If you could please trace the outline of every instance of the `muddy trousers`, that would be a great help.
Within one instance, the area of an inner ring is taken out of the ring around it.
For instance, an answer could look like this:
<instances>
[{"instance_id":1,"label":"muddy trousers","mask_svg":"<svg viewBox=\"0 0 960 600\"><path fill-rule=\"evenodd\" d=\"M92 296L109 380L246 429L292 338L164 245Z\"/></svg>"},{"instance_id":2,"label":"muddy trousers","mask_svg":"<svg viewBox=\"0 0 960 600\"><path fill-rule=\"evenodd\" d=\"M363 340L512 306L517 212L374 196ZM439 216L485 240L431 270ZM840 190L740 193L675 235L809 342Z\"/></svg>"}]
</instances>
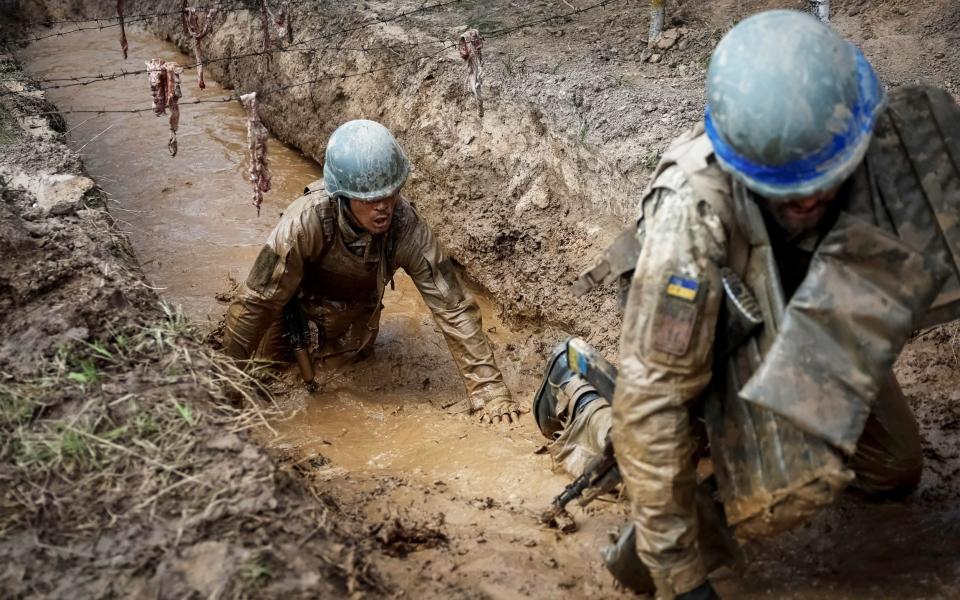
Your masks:
<instances>
[{"instance_id":1,"label":"muddy trousers","mask_svg":"<svg viewBox=\"0 0 960 600\"><path fill-rule=\"evenodd\" d=\"M669 397L660 402L631 405L622 403L614 407L615 417L614 438L618 462L628 461L632 471L651 474L628 486L637 531L636 548L645 565L651 570L660 590L668 590L666 597L693 589L704 582L708 574L698 542L698 521L695 509L696 472L692 459L699 444L689 404L672 402ZM899 494L913 489L919 480L922 464L918 425L894 377L890 373L862 433L855 454L847 460L855 474L854 487L870 494L886 493Z\"/></svg>"},{"instance_id":2,"label":"muddy trousers","mask_svg":"<svg viewBox=\"0 0 960 600\"><path fill-rule=\"evenodd\" d=\"M307 305L305 309L308 319L317 325L320 358L325 358L353 352L361 359L371 354L379 328L369 326L373 322L379 323L379 311L372 317L372 308L364 306L354 306L346 305L340 310L333 310L328 306L318 307ZM291 348L283 317L274 321L266 331L255 354L258 359L281 362L289 362L293 360Z\"/></svg>"},{"instance_id":3,"label":"muddy trousers","mask_svg":"<svg viewBox=\"0 0 960 600\"><path fill-rule=\"evenodd\" d=\"M911 492L920 481L923 462L919 425L892 371L888 376L859 440L855 454L850 458L849 465L856 475L852 487L869 494L902 494Z\"/></svg>"},{"instance_id":4,"label":"muddy trousers","mask_svg":"<svg viewBox=\"0 0 960 600\"><path fill-rule=\"evenodd\" d=\"M636 549L648 565L687 581L687 590L699 585L713 567L724 563L712 552L726 550L725 536L716 532L717 526L724 526L711 515L712 524L705 523L701 489L691 485L690 494L684 492L685 486L662 486L665 482L649 481L649 487L660 489L657 505L673 506L671 519L637 520ZM899 386L891 372L880 394L858 442L857 450L848 463L857 476L851 486L867 494L903 494L912 491L919 481L922 469L922 457L918 424ZM612 422L612 409L606 401L598 399L570 421L550 447L557 464L573 476L578 476L589 459L601 452ZM647 438L655 442L660 452L675 442L677 455L691 456L698 445L687 406L663 407L652 413L656 418L643 420L637 425L654 427ZM694 477L694 467L691 463L684 471L684 477ZM692 554L695 559L693 564L684 559ZM678 548L676 544L682 541L685 548ZM653 462L652 469L656 469L658 460ZM696 508L687 504L695 500Z\"/></svg>"},{"instance_id":5,"label":"muddy trousers","mask_svg":"<svg viewBox=\"0 0 960 600\"><path fill-rule=\"evenodd\" d=\"M556 465L573 477L579 476L590 461L603 451L606 439L612 426L612 411L607 399L598 398L572 417L557 439L549 446ZM700 525L698 540L704 563L710 571L726 565L738 571L742 564L743 557L727 525L720 505L714 500L715 492L712 478L696 487L696 513ZM618 581L628 588L640 593L654 592L654 583L649 571L640 560L635 548L636 530L634 524L629 524L621 531L619 540L604 550L603 555L606 566Z\"/></svg>"}]
</instances>

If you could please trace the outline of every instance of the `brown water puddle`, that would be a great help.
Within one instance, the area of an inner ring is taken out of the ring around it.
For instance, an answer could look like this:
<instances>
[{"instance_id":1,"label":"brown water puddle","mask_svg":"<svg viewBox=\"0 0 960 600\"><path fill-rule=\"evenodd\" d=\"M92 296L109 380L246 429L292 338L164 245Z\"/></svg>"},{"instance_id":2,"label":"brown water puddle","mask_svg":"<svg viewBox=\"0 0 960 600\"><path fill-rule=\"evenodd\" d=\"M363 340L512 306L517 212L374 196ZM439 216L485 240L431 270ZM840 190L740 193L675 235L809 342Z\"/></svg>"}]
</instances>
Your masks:
<instances>
[{"instance_id":1,"label":"brown water puddle","mask_svg":"<svg viewBox=\"0 0 960 600\"><path fill-rule=\"evenodd\" d=\"M273 139L268 152L273 183L259 218L249 203L250 188L246 178L245 115L238 103L187 105L181 109L178 157L166 153L167 119L152 115L66 114L71 146L81 150L87 168L111 198L110 208L128 234L147 275L167 302L180 305L192 319L217 321L226 309L213 296L230 288L228 275L241 280L285 205L300 194L305 185L323 175L319 166ZM302 408L295 417L278 425L283 437L275 443L293 445L308 452L321 451L346 469L412 473L418 468L425 478L462 476L492 494L508 489L515 494L525 479L532 490L554 488L563 480L550 473L546 460L527 458L536 441L530 427L516 429L521 437L513 439L431 409L430 396L464 396L462 384L441 336L409 278L399 274L395 291L387 289L383 325L374 358L360 365L346 365L321 374L328 390L306 401L291 397L291 407ZM23 56L30 72L39 78L64 77L96 71L109 72L141 67L140 59L123 60L113 33L92 32L45 40L28 47ZM47 92L60 109L148 107L150 98L145 74L126 78ZM188 64L191 60L171 45L142 32L130 32L130 57L156 57ZM493 314L493 305L481 300L486 325L497 348L524 341L525 335L509 331ZM198 90L192 70L182 74L183 102L232 94L207 77L207 90ZM521 382L514 364L504 364L506 375L517 392L529 390L536 382ZM502 464L520 459L536 468L503 469ZM323 442L338 439L334 447Z\"/></svg>"},{"instance_id":2,"label":"brown water puddle","mask_svg":"<svg viewBox=\"0 0 960 600\"><path fill-rule=\"evenodd\" d=\"M227 276L243 277L283 209L307 184L323 176L319 166L273 139L268 147L273 190L266 195L260 218L250 203L251 189L247 180L246 123L244 111L238 102L185 105L181 109L178 156L170 157L165 145L169 133L168 116L156 117L151 111L135 114L66 114L69 146L80 151L87 168L110 197L110 209L129 236L147 276L169 303L182 305L186 315L200 322L224 312L214 299L215 293L230 288ZM160 58L186 64L194 61L171 45L143 32L129 32L129 60L122 59L115 29L49 38L23 49L21 57L29 72L40 79L144 69L144 59ZM146 74L46 92L60 110L150 108L151 100ZM182 102L234 94L208 77L206 90L199 90L192 69L181 74Z\"/></svg>"}]
</instances>

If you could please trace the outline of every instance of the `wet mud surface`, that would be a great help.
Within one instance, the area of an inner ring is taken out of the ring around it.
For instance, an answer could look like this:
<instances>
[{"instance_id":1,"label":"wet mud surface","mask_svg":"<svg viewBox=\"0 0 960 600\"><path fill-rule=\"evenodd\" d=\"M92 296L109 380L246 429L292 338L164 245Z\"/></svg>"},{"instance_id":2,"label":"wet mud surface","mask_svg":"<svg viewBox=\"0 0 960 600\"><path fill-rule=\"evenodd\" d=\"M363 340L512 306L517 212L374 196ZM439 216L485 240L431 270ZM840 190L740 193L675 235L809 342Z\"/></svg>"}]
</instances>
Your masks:
<instances>
[{"instance_id":1,"label":"wet mud surface","mask_svg":"<svg viewBox=\"0 0 960 600\"><path fill-rule=\"evenodd\" d=\"M310 486L337 518L357 524L379 570L409 597L632 597L616 588L599 563L598 552L627 515L623 503L601 503L573 512L582 530L568 537L539 527L534 519L567 480L552 472L549 456L535 453L544 442L528 414L518 425L488 428L434 409L430 400L464 393L442 339L411 283L399 277L396 291L388 291L382 327L374 356L361 363L324 365L322 391L311 395L300 389L293 372L274 385L284 412L258 433L258 440ZM165 117L66 115L70 145L80 151L89 172L109 195L110 209L127 232L150 283L199 322L216 323L225 307L214 298L230 292L230 277L241 280L280 212L320 172L315 164L273 141L270 148L274 187L258 220L249 203L244 161L245 123L239 104L206 104L182 110L179 156L167 156ZM772 542L748 547L753 560L744 578L728 577L716 582L720 592L731 598L956 598L960 589L960 483L960 364L957 325L930 332L913 341L898 364L897 374L921 421L927 463L921 489L905 502L872 503L851 496L807 527ZM538 382L545 352L561 336L557 330L504 324L497 316L504 304L522 307L526 315L544 315L513 297L484 304L484 322L507 381L518 398L528 399ZM114 34L93 33L52 39L29 47L22 53L30 71L41 77L87 72L91 63L113 71L120 63ZM145 81L120 80L48 93L53 101L74 107L149 105ZM543 254L559 265L553 238L514 237L516 226L494 218L479 227L518 251ZM171 45L131 31L131 56L148 55L191 62ZM479 267L488 282L491 265L472 255L470 238L455 240L468 268ZM688 117L682 108L661 117L664 138ZM197 96L192 72L183 74L184 101ZM670 94L682 96L702 83L679 79ZM600 231L595 221L567 231L581 237ZM599 318L612 313L612 299L595 299ZM220 85L209 76L205 97L222 95ZM436 172L416 180L417 191L428 191ZM609 344L617 327L608 325L598 336ZM499 290L509 294L523 288L509 285ZM452 226L440 223L441 239ZM516 277L535 277L533 269ZM457 149L471 145L459 139Z\"/></svg>"}]
</instances>

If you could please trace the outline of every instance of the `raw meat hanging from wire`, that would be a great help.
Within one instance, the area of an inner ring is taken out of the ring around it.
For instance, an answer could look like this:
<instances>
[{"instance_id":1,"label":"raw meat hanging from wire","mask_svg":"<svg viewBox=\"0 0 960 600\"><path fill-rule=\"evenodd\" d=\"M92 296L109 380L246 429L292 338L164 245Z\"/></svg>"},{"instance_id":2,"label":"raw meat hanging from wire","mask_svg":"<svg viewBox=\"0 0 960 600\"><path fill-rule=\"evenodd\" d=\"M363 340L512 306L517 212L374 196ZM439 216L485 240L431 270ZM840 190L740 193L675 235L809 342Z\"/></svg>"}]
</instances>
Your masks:
<instances>
[{"instance_id":1,"label":"raw meat hanging from wire","mask_svg":"<svg viewBox=\"0 0 960 600\"><path fill-rule=\"evenodd\" d=\"M200 13L197 9L187 7L187 0L182 0L181 5L181 15L185 31L193 39L193 46L197 71L198 85L200 89L206 88L203 76L203 59L201 51L201 42L211 31L213 20L219 10L215 7L210 9L202 19Z\"/></svg>"},{"instance_id":2,"label":"raw meat hanging from wire","mask_svg":"<svg viewBox=\"0 0 960 600\"><path fill-rule=\"evenodd\" d=\"M152 107L156 116L163 116L169 108L170 112L169 122L171 135L168 141L168 149L171 156L176 156L178 148L176 136L179 124L179 100L182 96L180 86L180 74L183 70L176 62L166 62L161 59L153 59L146 62L152 98Z\"/></svg>"},{"instance_id":3,"label":"raw meat hanging from wire","mask_svg":"<svg viewBox=\"0 0 960 600\"><path fill-rule=\"evenodd\" d=\"M118 19L120 30L120 41L124 59L125 61L128 57L128 44L125 32L124 9L124 0L117 0L117 7Z\"/></svg>"},{"instance_id":4,"label":"raw meat hanging from wire","mask_svg":"<svg viewBox=\"0 0 960 600\"><path fill-rule=\"evenodd\" d=\"M477 100L479 115L482 118L484 113L481 92L483 70L482 65L482 55L483 39L478 30L474 29L469 29L460 36L458 47L460 55L466 62L468 66L468 73L466 84Z\"/></svg>"},{"instance_id":5,"label":"raw meat hanging from wire","mask_svg":"<svg viewBox=\"0 0 960 600\"><path fill-rule=\"evenodd\" d=\"M268 131L261 121L258 108L256 92L243 95L239 98L247 111L248 121L247 125L248 135L248 144L250 153L249 179L253 188L253 204L256 208L258 217L264 193L271 190L271 181L268 168L267 149Z\"/></svg>"},{"instance_id":6,"label":"raw meat hanging from wire","mask_svg":"<svg viewBox=\"0 0 960 600\"><path fill-rule=\"evenodd\" d=\"M271 41L270 28L274 29L278 45L280 41L284 39L289 43L293 42L292 24L289 11L286 4L280 4L275 11L270 8L267 0L259 0L261 18L263 33L263 44L262 51L269 56Z\"/></svg>"}]
</instances>

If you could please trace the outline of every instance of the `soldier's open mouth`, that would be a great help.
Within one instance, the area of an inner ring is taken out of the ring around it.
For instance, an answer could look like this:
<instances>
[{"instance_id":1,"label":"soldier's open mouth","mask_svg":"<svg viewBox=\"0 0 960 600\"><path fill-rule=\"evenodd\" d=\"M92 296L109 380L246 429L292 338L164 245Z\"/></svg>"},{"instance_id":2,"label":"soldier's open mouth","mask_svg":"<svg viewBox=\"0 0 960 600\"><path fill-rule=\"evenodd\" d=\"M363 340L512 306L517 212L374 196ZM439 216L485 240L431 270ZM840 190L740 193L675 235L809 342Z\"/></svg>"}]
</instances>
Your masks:
<instances>
[{"instance_id":1,"label":"soldier's open mouth","mask_svg":"<svg viewBox=\"0 0 960 600\"><path fill-rule=\"evenodd\" d=\"M788 221L794 224L808 224L815 223L821 219L825 213L829 202L822 201L807 205L796 203L789 203L782 207L781 212L782 216Z\"/></svg>"}]
</instances>

